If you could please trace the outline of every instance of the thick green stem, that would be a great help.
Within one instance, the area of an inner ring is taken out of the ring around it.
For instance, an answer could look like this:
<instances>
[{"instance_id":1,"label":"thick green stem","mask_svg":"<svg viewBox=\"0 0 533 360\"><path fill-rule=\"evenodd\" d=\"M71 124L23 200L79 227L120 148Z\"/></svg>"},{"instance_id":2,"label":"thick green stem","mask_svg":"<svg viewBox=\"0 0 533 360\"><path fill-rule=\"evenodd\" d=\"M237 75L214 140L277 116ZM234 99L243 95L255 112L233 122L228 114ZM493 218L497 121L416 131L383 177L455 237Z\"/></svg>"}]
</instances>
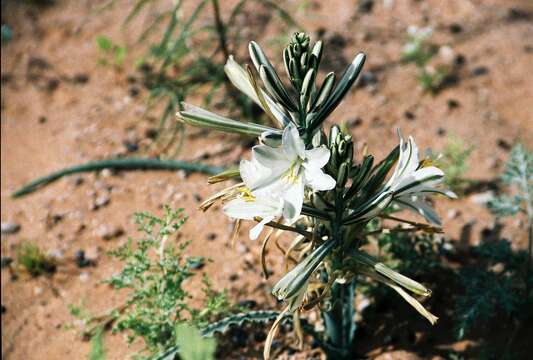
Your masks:
<instances>
[{"instance_id":1,"label":"thick green stem","mask_svg":"<svg viewBox=\"0 0 533 360\"><path fill-rule=\"evenodd\" d=\"M327 360L347 359L351 359L351 349L356 328L356 324L354 320L355 311L354 306L355 281L344 284L340 284L336 283L332 288L332 306L330 310L322 314L324 321L328 344L332 347L326 350Z\"/></svg>"},{"instance_id":2,"label":"thick green stem","mask_svg":"<svg viewBox=\"0 0 533 360\"><path fill-rule=\"evenodd\" d=\"M338 283L334 283L331 290L331 309L322 313L324 321L327 340L329 348L324 349L329 360L346 359L352 359L351 350L355 332L356 326L354 319L355 311L354 305L355 285L355 280L344 284ZM343 197L341 191L337 191L335 200L336 214L335 218L331 220L331 234L338 244L338 249L333 256L331 266L333 272L342 267L342 262L344 255L343 245L345 244L344 233L342 225L342 221L344 209Z\"/></svg>"}]
</instances>

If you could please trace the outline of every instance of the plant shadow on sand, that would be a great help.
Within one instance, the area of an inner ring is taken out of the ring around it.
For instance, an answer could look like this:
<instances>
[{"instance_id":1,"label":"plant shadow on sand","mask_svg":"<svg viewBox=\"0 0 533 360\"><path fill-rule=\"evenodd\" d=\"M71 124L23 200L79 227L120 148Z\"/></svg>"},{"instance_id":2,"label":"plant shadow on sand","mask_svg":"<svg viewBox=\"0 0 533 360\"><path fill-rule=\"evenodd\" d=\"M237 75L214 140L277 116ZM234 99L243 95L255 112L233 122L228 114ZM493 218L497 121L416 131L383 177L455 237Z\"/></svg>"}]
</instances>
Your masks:
<instances>
[{"instance_id":1,"label":"plant shadow on sand","mask_svg":"<svg viewBox=\"0 0 533 360\"><path fill-rule=\"evenodd\" d=\"M386 352L401 350L426 358L438 356L447 359L526 359L531 350L531 335L533 331L533 297L531 292L526 296L524 273L527 257L526 251L512 251L509 241L500 236L503 226L497 223L492 229L481 230L481 243L476 246L468 245L451 250L446 246L428 247L426 240L412 236L398 237L392 241L398 241L392 252L399 258L410 252L400 265L402 272L416 279L423 275L425 284L434 291L432 297L425 303L440 319L433 328L401 301L396 293L387 288L371 286L365 292L372 300L362 312L362 318L355 337L354 354L373 357ZM461 238L461 245L470 243ZM533 283L530 275L529 284Z\"/></svg>"}]
</instances>

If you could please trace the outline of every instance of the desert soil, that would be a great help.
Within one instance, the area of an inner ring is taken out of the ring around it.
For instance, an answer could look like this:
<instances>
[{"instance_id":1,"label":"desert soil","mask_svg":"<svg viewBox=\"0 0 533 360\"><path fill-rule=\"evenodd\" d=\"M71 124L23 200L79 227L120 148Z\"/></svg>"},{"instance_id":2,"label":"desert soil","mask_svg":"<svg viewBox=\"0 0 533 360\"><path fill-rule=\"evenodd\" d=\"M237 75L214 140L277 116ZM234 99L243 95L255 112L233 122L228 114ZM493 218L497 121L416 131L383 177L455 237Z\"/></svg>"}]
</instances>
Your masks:
<instances>
[{"instance_id":1,"label":"desert soil","mask_svg":"<svg viewBox=\"0 0 533 360\"><path fill-rule=\"evenodd\" d=\"M19 243L30 240L62 259L55 275L36 277L1 269L2 333L2 358L7 360L24 359L81 359L87 356L90 346L75 330L64 329L74 321L67 306L83 301L91 312L98 314L118 305L124 297L100 282L120 269L105 253L137 233L131 217L135 211L161 212L162 204L184 208L190 219L182 230L182 238L193 240L188 253L214 259L203 268L218 289L228 288L233 300L254 299L262 309L280 309L268 291L283 272L282 255L271 248L269 262L275 274L267 281L262 278L259 265L259 244L247 240L247 227L242 229L235 248L228 246L232 223L216 208L205 214L196 209L200 201L221 187L207 185L205 175L170 172L138 171L115 173L107 171L64 178L22 199L10 199L10 193L32 179L67 166L127 153L123 142L133 140L149 145L146 130L155 125L144 117L148 91L132 81L140 76L132 64L146 51L146 45L135 43L142 27L142 17L125 28L121 25L132 4L121 0L105 10L97 10L105 1L57 1L45 7L30 2L2 1L2 21L14 30L14 39L1 50L1 220L22 226L16 234L2 235L2 257L14 257ZM369 55L365 70L376 76L376 82L353 90L328 121L335 122L349 121L360 150L366 141L371 152L382 158L397 142L396 128L413 135L421 148L442 149L450 133L475 147L466 177L490 181L500 173L512 143L533 144L533 4L529 1L435 1L375 1L371 12L360 11L357 1L309 1L309 6L302 10L293 0L283 4L315 39L320 35L326 43L327 65L338 72L360 50ZM422 92L415 67L398 62L408 25L433 26L437 44L449 44L457 55L463 55L464 63L458 71L458 82L433 95ZM482 229L491 228L494 221L481 202L488 195L485 189L455 201L439 200L436 207L444 219L445 236L461 246L478 243ZM211 132L204 136L189 136L178 158L227 166L249 155L249 143ZM101 55L95 44L95 37L101 34L130 47L123 70L97 64ZM109 359L126 359L131 352L121 335L107 335L104 341ZM518 249L526 242L521 222L513 218L504 224L502 236L512 240ZM417 354L375 347L367 356L391 359L417 358ZM79 269L74 263L74 253L81 248L97 258L97 266ZM272 25L263 33L250 20L243 34L263 34L255 39L269 44L268 37L276 32ZM273 61L282 63L278 45L266 48ZM102 236L117 229L124 233L105 241ZM224 16L234 2L220 1ZM249 61L245 53L238 55L242 62ZM221 145L223 141L232 144L228 151ZM198 135L198 130L190 128L189 135ZM194 283L187 285L194 291Z\"/></svg>"}]
</instances>

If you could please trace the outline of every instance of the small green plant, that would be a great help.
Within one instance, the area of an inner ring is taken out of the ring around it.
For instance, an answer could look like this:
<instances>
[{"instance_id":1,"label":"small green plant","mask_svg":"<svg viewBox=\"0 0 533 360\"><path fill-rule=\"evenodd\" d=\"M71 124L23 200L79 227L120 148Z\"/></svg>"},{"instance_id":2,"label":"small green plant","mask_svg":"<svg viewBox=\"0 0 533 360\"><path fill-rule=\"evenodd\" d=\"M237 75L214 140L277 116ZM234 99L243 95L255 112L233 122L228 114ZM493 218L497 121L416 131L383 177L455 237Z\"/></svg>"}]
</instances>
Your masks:
<instances>
[{"instance_id":1,"label":"small green plant","mask_svg":"<svg viewBox=\"0 0 533 360\"><path fill-rule=\"evenodd\" d=\"M488 203L488 207L496 216L501 217L520 215L524 216L527 228L528 240L528 259L525 272L526 276L526 295L529 295L529 291L532 287L529 281L532 275L533 221L533 153L522 145L520 144L514 146L511 152L510 157L506 164L505 170L501 177L502 183L508 187L508 194L497 197Z\"/></svg>"},{"instance_id":2,"label":"small green plant","mask_svg":"<svg viewBox=\"0 0 533 360\"><path fill-rule=\"evenodd\" d=\"M456 309L457 322L456 329L458 338L463 338L468 331L476 327L480 328L494 321L499 316L503 316L507 319L506 323L518 327L523 324L523 320L531 316L531 308L533 304L533 298L526 293L528 285L531 286L533 279L530 273L524 279L524 270L528 263L528 253L524 251L512 251L510 242L503 240L483 243L472 250L477 261L475 266L467 266L459 271L459 280L465 292L458 299Z\"/></svg>"},{"instance_id":3,"label":"small green plant","mask_svg":"<svg viewBox=\"0 0 533 360\"><path fill-rule=\"evenodd\" d=\"M183 125L172 120L176 111L189 95L202 89L205 104L210 105L214 103L223 104L232 111L257 122L263 121L249 99L232 90L225 76L223 65L230 55L242 52L241 28L236 25L240 19L246 18L246 8L252 4L264 8L277 15L273 19L279 20L279 28L298 27L291 15L276 2L269 0L240 0L230 9L226 9L229 14L227 20L222 17L218 0L182 1L173 2L172 7L152 13L156 7L150 7L156 1L136 0L125 20L125 25L144 12L148 12L152 21L148 22L138 40L139 43L147 43L153 33L161 29L161 35L157 41L149 46L149 51L137 62L140 68L145 74L145 82L149 89L148 112L160 111L158 105L163 105L159 117L159 131L154 147L155 151L165 157L172 158L178 154L184 139L184 130ZM186 5L191 5L192 12L187 13L183 10ZM210 23L206 24L199 21L207 15Z\"/></svg>"},{"instance_id":4,"label":"small green plant","mask_svg":"<svg viewBox=\"0 0 533 360\"><path fill-rule=\"evenodd\" d=\"M181 209L175 211L165 206L165 214L161 218L145 212L135 214L135 220L144 236L135 240L130 238L127 243L109 254L122 262L122 270L107 281L115 290L128 290L129 294L125 302L102 316L92 316L81 306L70 306L70 312L87 325L86 334L94 340L100 330L111 325L113 333L127 333L127 342L131 343L140 337L146 346L135 358L148 358L165 351L176 343L176 339L181 325L189 324L198 328L202 328L224 316L239 311L238 307L231 304L225 291L219 292L213 288L206 275L202 278L205 305L199 309L189 306L191 294L183 288L184 282L195 275L191 267L199 261L199 257L186 257L184 251L190 242L175 243L174 236L186 220Z\"/></svg>"},{"instance_id":5,"label":"small green plant","mask_svg":"<svg viewBox=\"0 0 533 360\"><path fill-rule=\"evenodd\" d=\"M17 252L17 261L23 269L33 276L37 276L48 273L52 273L56 270L56 265L52 258L48 256L40 249L38 245L26 242L21 244L21 245Z\"/></svg>"},{"instance_id":6,"label":"small green plant","mask_svg":"<svg viewBox=\"0 0 533 360\"><path fill-rule=\"evenodd\" d=\"M449 78L452 69L448 66L441 64L434 66L430 65L430 62L439 51L439 47L430 41L433 31L430 27L420 28L414 26L410 26L407 31L408 35L408 41L403 47L401 56L403 61L409 63L413 63L417 66L419 73L418 78L421 85L424 90L434 92L438 92Z\"/></svg>"},{"instance_id":7,"label":"small green plant","mask_svg":"<svg viewBox=\"0 0 533 360\"><path fill-rule=\"evenodd\" d=\"M474 149L473 145L467 146L463 140L455 136L449 136L442 153L442 156L436 160L440 167L442 168L446 175L445 181L448 186L455 191L460 191L464 189L465 185L469 184L469 181L464 177L469 168L468 161Z\"/></svg>"},{"instance_id":8,"label":"small green plant","mask_svg":"<svg viewBox=\"0 0 533 360\"><path fill-rule=\"evenodd\" d=\"M127 47L124 45L118 45L114 43L109 37L103 36L96 36L96 42L98 47L102 54L102 56L98 60L99 65L111 65L119 69L121 69L124 63L127 53Z\"/></svg>"}]
</instances>

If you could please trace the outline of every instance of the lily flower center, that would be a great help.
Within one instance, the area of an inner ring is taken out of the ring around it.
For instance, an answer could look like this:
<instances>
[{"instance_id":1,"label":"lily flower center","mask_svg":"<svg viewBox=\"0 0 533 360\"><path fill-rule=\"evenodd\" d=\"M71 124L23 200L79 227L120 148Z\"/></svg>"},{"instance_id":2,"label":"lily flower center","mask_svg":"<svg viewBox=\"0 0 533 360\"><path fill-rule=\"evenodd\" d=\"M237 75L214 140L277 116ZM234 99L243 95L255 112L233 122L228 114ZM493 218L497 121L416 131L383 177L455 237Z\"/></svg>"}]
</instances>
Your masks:
<instances>
[{"instance_id":1,"label":"lily flower center","mask_svg":"<svg viewBox=\"0 0 533 360\"><path fill-rule=\"evenodd\" d=\"M241 195L242 199L246 201L247 202L254 202L256 201L256 197L251 193L250 189L249 189L245 187L242 187L238 189L238 191Z\"/></svg>"},{"instance_id":2,"label":"lily flower center","mask_svg":"<svg viewBox=\"0 0 533 360\"><path fill-rule=\"evenodd\" d=\"M302 160L299 158L295 161L294 161L283 177L289 184L293 184L297 182L299 175L300 169L302 164Z\"/></svg>"}]
</instances>

